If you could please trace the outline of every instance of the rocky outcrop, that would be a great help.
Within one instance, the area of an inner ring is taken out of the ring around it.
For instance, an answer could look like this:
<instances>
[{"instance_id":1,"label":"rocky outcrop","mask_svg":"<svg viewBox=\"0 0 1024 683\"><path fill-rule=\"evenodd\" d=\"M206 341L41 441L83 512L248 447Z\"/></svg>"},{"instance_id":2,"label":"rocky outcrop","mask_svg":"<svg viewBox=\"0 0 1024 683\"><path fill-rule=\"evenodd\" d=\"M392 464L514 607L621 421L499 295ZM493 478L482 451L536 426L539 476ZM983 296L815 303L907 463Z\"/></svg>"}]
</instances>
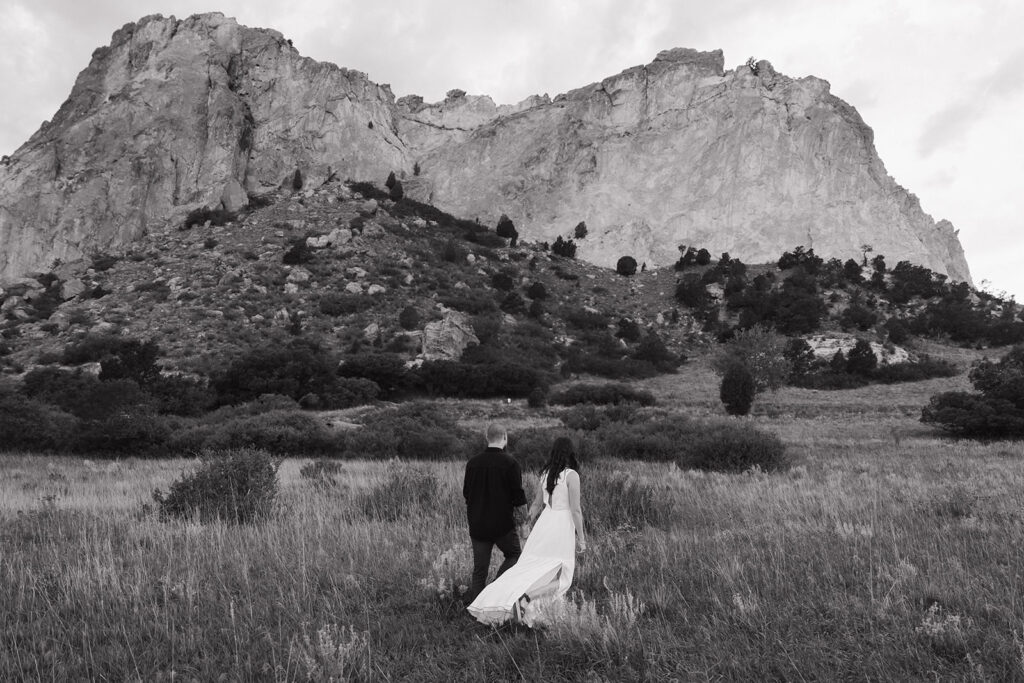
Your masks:
<instances>
[{"instance_id":1,"label":"rocky outcrop","mask_svg":"<svg viewBox=\"0 0 1024 683\"><path fill-rule=\"evenodd\" d=\"M427 323L423 331L422 340L422 356L424 360L459 360L465 348L471 344L478 344L480 340L476 337L472 322L467 314L456 311L447 311L442 320Z\"/></svg>"},{"instance_id":2,"label":"rocky outcrop","mask_svg":"<svg viewBox=\"0 0 1024 683\"><path fill-rule=\"evenodd\" d=\"M829 93L829 83L815 77L792 79L775 72L766 60L725 72L722 53L678 49L663 52L649 65L633 68L605 80L478 126L471 134L460 132L422 155L423 181L407 189L446 210L494 223L503 212L512 218L522 239L549 240L568 235L579 221L586 221L590 234L578 243L578 257L610 267L625 254L654 267L676 261L680 243L738 256L748 262L770 262L799 244L825 257L861 257L860 245L869 244L892 263L905 259L965 281L971 276L955 230L947 221L933 222L914 197L890 178L874 149L872 131L849 105Z\"/></svg>"},{"instance_id":3,"label":"rocky outcrop","mask_svg":"<svg viewBox=\"0 0 1024 683\"><path fill-rule=\"evenodd\" d=\"M754 262L773 261L785 250L802 244L823 256L858 257L865 242L892 263L906 259L963 280L971 278L955 230L947 221L933 222L912 195L892 181L874 150L871 131L852 107L830 94L828 83L816 78L791 79L775 72L767 61L726 71L722 52L664 51L652 62L552 99L534 96L516 105L497 105L489 98L452 90L443 102L430 104L413 95L396 101L388 86L372 83L364 74L301 57L279 32L244 27L218 13L180 19L151 16L117 30L109 47L98 49L58 114L0 166L0 282L101 251L123 251L141 234L179 222L187 211L200 206L244 208L248 194L318 185L329 178L382 179L392 170L403 175L406 195L429 201L453 213L493 224L503 212L513 219L521 239L550 240L585 220L590 234L579 242L578 256L610 267L626 253L653 267L675 261L679 244L696 245Z\"/></svg>"},{"instance_id":4,"label":"rocky outcrop","mask_svg":"<svg viewBox=\"0 0 1024 683\"><path fill-rule=\"evenodd\" d=\"M372 83L361 73L302 58L278 32L245 28L217 13L180 20L151 15L114 33L110 46L97 50L58 113L0 167L0 279L35 270L46 270L55 259L71 260L92 252L120 250L141 234L202 205L218 206L226 189L228 202L239 202L231 181L254 193L294 182L297 169L305 185L320 184L332 173L341 177L372 178L403 166L408 155L396 133L393 96L387 87Z\"/></svg>"}]
</instances>

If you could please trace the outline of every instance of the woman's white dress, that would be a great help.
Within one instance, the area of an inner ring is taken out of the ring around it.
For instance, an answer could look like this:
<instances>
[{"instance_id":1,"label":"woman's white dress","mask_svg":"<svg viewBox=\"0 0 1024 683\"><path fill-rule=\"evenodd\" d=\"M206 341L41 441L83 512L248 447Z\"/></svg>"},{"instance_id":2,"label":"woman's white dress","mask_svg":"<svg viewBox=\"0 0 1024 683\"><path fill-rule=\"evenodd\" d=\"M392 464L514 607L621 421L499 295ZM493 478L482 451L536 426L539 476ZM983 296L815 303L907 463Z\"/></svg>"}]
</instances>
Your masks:
<instances>
[{"instance_id":1,"label":"woman's white dress","mask_svg":"<svg viewBox=\"0 0 1024 683\"><path fill-rule=\"evenodd\" d=\"M544 491L545 507L529 535L518 562L485 588L467 608L472 616L483 623L492 624L503 623L511 618L519 600L525 595L531 600L547 597L560 597L568 591L572 583L575 566L575 527L570 508L569 493L565 475L572 470L565 469L561 474L551 495ZM541 486L546 486L546 479L542 477Z\"/></svg>"}]
</instances>

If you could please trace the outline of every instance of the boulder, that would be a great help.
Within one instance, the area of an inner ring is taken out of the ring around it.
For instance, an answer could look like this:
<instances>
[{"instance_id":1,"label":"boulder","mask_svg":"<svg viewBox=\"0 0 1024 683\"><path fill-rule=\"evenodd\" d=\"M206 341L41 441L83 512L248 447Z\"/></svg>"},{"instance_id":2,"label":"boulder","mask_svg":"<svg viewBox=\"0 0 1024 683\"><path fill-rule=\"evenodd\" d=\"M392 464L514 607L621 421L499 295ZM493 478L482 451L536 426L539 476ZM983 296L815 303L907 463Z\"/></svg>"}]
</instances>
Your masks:
<instances>
[{"instance_id":1,"label":"boulder","mask_svg":"<svg viewBox=\"0 0 1024 683\"><path fill-rule=\"evenodd\" d=\"M362 285L357 282L349 282L344 289L345 292L351 294L361 294L363 290Z\"/></svg>"},{"instance_id":2,"label":"boulder","mask_svg":"<svg viewBox=\"0 0 1024 683\"><path fill-rule=\"evenodd\" d=\"M236 213L247 207L249 203L248 195L237 179L231 176L226 182L221 193L220 200L221 205L224 210L229 212Z\"/></svg>"},{"instance_id":3,"label":"boulder","mask_svg":"<svg viewBox=\"0 0 1024 683\"><path fill-rule=\"evenodd\" d=\"M384 286L377 284L371 284L367 289L367 294L372 295L370 296L382 294L387 290Z\"/></svg>"},{"instance_id":4,"label":"boulder","mask_svg":"<svg viewBox=\"0 0 1024 683\"><path fill-rule=\"evenodd\" d=\"M80 279L72 279L61 283L60 290L60 298L65 301L75 298L86 291L87 287Z\"/></svg>"},{"instance_id":5,"label":"boulder","mask_svg":"<svg viewBox=\"0 0 1024 683\"><path fill-rule=\"evenodd\" d=\"M297 284L305 284L309 283L312 277L311 273L306 269L299 267L294 267L289 273L285 282Z\"/></svg>"},{"instance_id":6,"label":"boulder","mask_svg":"<svg viewBox=\"0 0 1024 683\"><path fill-rule=\"evenodd\" d=\"M425 360L458 360L467 346L471 344L479 344L479 340L476 336L470 318L467 314L456 311L447 311L442 320L428 323L423 330L422 355Z\"/></svg>"}]
</instances>

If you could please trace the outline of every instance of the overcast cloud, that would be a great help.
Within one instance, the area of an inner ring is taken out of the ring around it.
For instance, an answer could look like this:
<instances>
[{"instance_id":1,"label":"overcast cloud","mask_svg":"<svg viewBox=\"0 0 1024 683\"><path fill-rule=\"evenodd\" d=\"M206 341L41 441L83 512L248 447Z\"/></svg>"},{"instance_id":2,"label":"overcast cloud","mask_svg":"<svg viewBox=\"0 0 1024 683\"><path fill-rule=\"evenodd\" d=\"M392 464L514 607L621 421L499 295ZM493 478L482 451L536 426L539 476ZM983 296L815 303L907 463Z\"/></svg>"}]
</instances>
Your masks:
<instances>
[{"instance_id":1,"label":"overcast cloud","mask_svg":"<svg viewBox=\"0 0 1024 683\"><path fill-rule=\"evenodd\" d=\"M1020 49L1024 4L1008 0L861 0L855 3L814 0L721 0L717 2L578 0L392 0L386 3L327 0L221 0L216 9L246 25L278 29L306 56L366 72L374 82L389 83L397 96L414 93L436 102L452 87L491 96L499 103L517 102L532 94L558 94L652 60L660 50L676 47L724 50L727 69L743 63L750 55L770 60L778 71L796 77L813 74L831 82L832 92L854 105L875 132L876 147L891 176L918 196L926 213L952 221L959 230L976 283L1024 298L1024 136L1018 120L1024 108L1024 50ZM115 29L152 12L182 17L211 8L195 0L108 0L90 3L68 0L0 0L0 154L9 154L56 112L95 48L108 44Z\"/></svg>"}]
</instances>

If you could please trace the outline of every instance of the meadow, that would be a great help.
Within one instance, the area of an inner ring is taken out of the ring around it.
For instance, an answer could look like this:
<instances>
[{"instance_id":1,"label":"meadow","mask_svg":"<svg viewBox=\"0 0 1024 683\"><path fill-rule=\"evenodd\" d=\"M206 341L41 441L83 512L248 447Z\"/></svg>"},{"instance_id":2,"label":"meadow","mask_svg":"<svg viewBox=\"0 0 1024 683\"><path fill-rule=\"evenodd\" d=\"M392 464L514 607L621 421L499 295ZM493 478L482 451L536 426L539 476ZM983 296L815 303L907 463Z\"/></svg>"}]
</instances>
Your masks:
<instances>
[{"instance_id":1,"label":"meadow","mask_svg":"<svg viewBox=\"0 0 1024 683\"><path fill-rule=\"evenodd\" d=\"M481 626L469 618L456 597L472 566L460 492L462 463L340 462L336 471L303 469L310 459L286 459L280 470L279 510L264 524L248 526L158 520L150 497L195 464L190 459L100 460L21 454L0 456L0 680L316 680L387 681L1024 680L1024 605L1019 597L1024 567L1024 450L1020 444L950 441L916 421L931 394L968 385L961 377L833 392L788 388L759 397L749 422L782 438L792 459L786 472L731 475L685 471L671 464L604 459L583 463L584 514L592 530L569 604L538 628ZM660 407L698 416L722 414L715 377L703 364L695 363L638 385L657 394ZM446 401L464 425L477 428L494 417L506 420L512 431L550 421L558 409L529 410L523 401Z\"/></svg>"}]
</instances>

